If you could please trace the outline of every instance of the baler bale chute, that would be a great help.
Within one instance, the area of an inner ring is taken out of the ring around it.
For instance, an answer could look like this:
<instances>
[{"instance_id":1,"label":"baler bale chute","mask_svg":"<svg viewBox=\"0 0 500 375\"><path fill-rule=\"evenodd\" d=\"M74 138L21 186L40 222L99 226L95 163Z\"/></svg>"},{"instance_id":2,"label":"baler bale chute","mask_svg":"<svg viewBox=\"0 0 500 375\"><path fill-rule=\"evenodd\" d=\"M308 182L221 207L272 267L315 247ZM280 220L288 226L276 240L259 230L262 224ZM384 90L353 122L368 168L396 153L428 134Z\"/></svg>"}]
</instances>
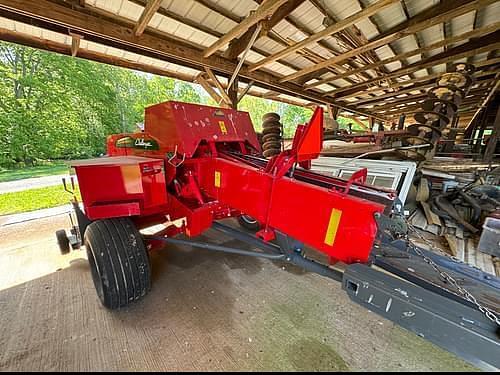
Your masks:
<instances>
[{"instance_id":1,"label":"baler bale chute","mask_svg":"<svg viewBox=\"0 0 500 375\"><path fill-rule=\"evenodd\" d=\"M248 113L239 111L171 101L146 108L144 132L110 135L107 140L107 156L100 158L73 162L83 200L83 212L75 199L73 204L77 225L73 228L86 249L97 293L104 306L111 309L123 307L145 296L151 287L151 268L147 252L173 244L286 261L340 282L351 299L417 333L477 364L499 366L497 324L486 318L458 294L436 280L419 276L420 269L429 266L406 240L407 227L395 192L366 184L367 169L355 172L348 181L310 171L311 161L319 156L322 147L323 111L319 106L308 123L297 127L292 146L269 159L264 158ZM195 237L211 228L251 245L258 250L249 251L196 241ZM412 262L411 288L416 293L431 293L435 298L432 303L396 292L410 288L403 269L407 265L390 263L394 258ZM441 305L451 299L458 305L446 318L436 320ZM497 298L500 294L491 284L484 286L484 279L468 276L471 282ZM235 216L246 228L257 229L256 233L241 230L218 221ZM306 246L323 254L328 261L322 264L307 258L304 251ZM443 339L443 329L452 329L460 334L461 346ZM155 234L140 234L147 228L161 227ZM398 276L394 277L374 269L375 264ZM481 325L462 322L465 315ZM398 287L380 288L390 282ZM411 304L412 314L404 314ZM177 238L182 233L189 239ZM461 273L454 267L450 272ZM343 267L333 267L340 262Z\"/></svg>"}]
</instances>

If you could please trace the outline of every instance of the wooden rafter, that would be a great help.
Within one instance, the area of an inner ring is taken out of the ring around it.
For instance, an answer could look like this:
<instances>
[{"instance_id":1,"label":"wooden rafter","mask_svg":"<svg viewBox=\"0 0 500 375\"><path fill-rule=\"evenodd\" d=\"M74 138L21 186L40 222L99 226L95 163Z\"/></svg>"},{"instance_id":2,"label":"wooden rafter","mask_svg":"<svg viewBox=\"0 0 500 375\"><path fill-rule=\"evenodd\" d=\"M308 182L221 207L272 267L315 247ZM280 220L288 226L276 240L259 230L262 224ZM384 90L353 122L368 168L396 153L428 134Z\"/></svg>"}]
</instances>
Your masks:
<instances>
[{"instance_id":1,"label":"wooden rafter","mask_svg":"<svg viewBox=\"0 0 500 375\"><path fill-rule=\"evenodd\" d=\"M412 34L461 15L486 6L493 3L498 0L475 0L462 5L463 6L454 7L446 13L438 14L433 17L414 24L405 29L377 38L365 45L347 52L341 55L329 59L322 63L307 67L295 73L289 75L281 79L281 82L291 81L310 73L315 72L332 64L338 63L364 52L377 48Z\"/></svg>"},{"instance_id":2,"label":"wooden rafter","mask_svg":"<svg viewBox=\"0 0 500 375\"><path fill-rule=\"evenodd\" d=\"M379 11L399 1L400 0L380 0L380 1L365 9L343 20L336 23L317 33L310 36L302 41L297 43L254 64L249 67L250 71L256 70L277 60L287 56L305 47L326 37L343 30ZM329 66L327 64L323 67Z\"/></svg>"},{"instance_id":3,"label":"wooden rafter","mask_svg":"<svg viewBox=\"0 0 500 375\"><path fill-rule=\"evenodd\" d=\"M387 103L386 99L394 98L401 95L410 93L416 91L425 90L436 85L436 80L427 80L424 84L416 85L406 88L395 93L390 93L369 98L357 100L356 105L360 107L366 107L367 104L372 105L383 101ZM496 74L499 70L492 70L490 71L479 72L474 75L476 78L480 78ZM481 84L485 82L489 82L489 80L478 80L478 83ZM436 78L442 75L442 73L437 73Z\"/></svg>"},{"instance_id":4,"label":"wooden rafter","mask_svg":"<svg viewBox=\"0 0 500 375\"><path fill-rule=\"evenodd\" d=\"M391 78L400 77L409 73L451 61L486 52L500 48L500 44L499 40L500 35L500 31L489 34L477 41L471 41L443 52L390 73L386 77ZM368 85L377 83L379 79L375 77L374 79L360 83L356 85L345 87L334 91L328 95L342 96L341 94L349 95L354 92L360 91L367 87Z\"/></svg>"},{"instance_id":5,"label":"wooden rafter","mask_svg":"<svg viewBox=\"0 0 500 375\"><path fill-rule=\"evenodd\" d=\"M306 89L310 89L332 81L344 78L366 70L373 69L381 65L384 65L426 52L467 39L480 37L499 29L500 27L500 22L496 22L483 28L467 32L453 37L449 37L440 41L413 51L406 52L380 61L379 62L364 66L357 69L347 71L343 74L340 74L305 86Z\"/></svg>"},{"instance_id":6,"label":"wooden rafter","mask_svg":"<svg viewBox=\"0 0 500 375\"><path fill-rule=\"evenodd\" d=\"M228 107L229 105L223 98L222 96L218 94L210 84L205 78L201 72L195 79L195 82L201 85L207 93L217 104L222 106L224 107Z\"/></svg>"},{"instance_id":7,"label":"wooden rafter","mask_svg":"<svg viewBox=\"0 0 500 375\"><path fill-rule=\"evenodd\" d=\"M231 100L227 94L224 88L218 79L210 68L206 67L205 66L205 70L208 76L214 85L215 85L219 92L219 94L227 105L231 105Z\"/></svg>"},{"instance_id":8,"label":"wooden rafter","mask_svg":"<svg viewBox=\"0 0 500 375\"><path fill-rule=\"evenodd\" d=\"M260 32L258 37L268 34L271 29L303 3L306 0L290 0L278 8L269 19L262 21L262 29ZM240 55L244 51L246 46L248 45L257 26L258 25L254 25L241 36L237 39L232 40L229 44L229 48L226 50L225 55L228 59L233 59Z\"/></svg>"},{"instance_id":9,"label":"wooden rafter","mask_svg":"<svg viewBox=\"0 0 500 375\"><path fill-rule=\"evenodd\" d=\"M227 77L234 71L236 64L217 54L203 59L202 49L192 44L164 34L158 37L156 31L145 33L139 38L132 33L132 29L123 22L118 22L98 16L88 9L88 5L84 8L76 8L66 5L46 0L38 0L34 2L28 2L21 0L0 0L0 14L4 17L40 27L44 29L67 35L69 29L84 36L86 40L94 42L146 56L203 71L206 65L213 70L216 74ZM347 111L364 115L368 114L348 105L339 103L312 92L307 92L295 84L281 84L278 77L270 73L261 71L249 73L247 69L241 69L240 78L243 82L254 81L259 87L298 97L316 103L330 103L335 104Z\"/></svg>"},{"instance_id":10,"label":"wooden rafter","mask_svg":"<svg viewBox=\"0 0 500 375\"><path fill-rule=\"evenodd\" d=\"M233 40L241 36L254 25L273 14L279 7L286 3L287 0L267 0L246 18L227 33L210 46L206 48L202 55L206 58L214 54L219 49L225 46Z\"/></svg>"},{"instance_id":11,"label":"wooden rafter","mask_svg":"<svg viewBox=\"0 0 500 375\"><path fill-rule=\"evenodd\" d=\"M157 13L181 23L203 32L216 38L221 38L224 34L210 28L202 23L198 23L186 17L164 8L160 6ZM232 13L207 0L194 0L222 16L235 22L239 22L240 18ZM279 39L275 34L269 32L268 37L277 43L286 47L288 44ZM254 46L252 46L252 50L261 55L266 56L271 55L265 51ZM92 11L103 15L109 17L109 14L101 9L93 7L89 7ZM297 70L300 68L288 62L281 60L280 64L284 65L292 69ZM139 5L144 6L147 4L147 0L128 0ZM231 60L236 57L225 55L225 57ZM278 11L271 17L271 18L275 16ZM113 18L117 18L115 14Z\"/></svg>"},{"instance_id":12,"label":"wooden rafter","mask_svg":"<svg viewBox=\"0 0 500 375\"><path fill-rule=\"evenodd\" d=\"M134 35L138 36L142 35L142 34L154 15L157 11L161 4L161 0L149 0L146 5L134 29Z\"/></svg>"}]
</instances>

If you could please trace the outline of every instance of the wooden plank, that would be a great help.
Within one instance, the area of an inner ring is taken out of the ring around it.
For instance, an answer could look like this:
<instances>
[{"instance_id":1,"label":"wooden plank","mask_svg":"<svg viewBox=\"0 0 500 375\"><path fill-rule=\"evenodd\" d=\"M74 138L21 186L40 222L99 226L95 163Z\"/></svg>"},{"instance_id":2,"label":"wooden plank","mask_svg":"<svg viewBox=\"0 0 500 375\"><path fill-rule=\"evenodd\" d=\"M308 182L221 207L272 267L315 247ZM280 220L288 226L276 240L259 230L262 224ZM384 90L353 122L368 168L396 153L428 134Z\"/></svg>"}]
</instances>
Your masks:
<instances>
[{"instance_id":1,"label":"wooden plank","mask_svg":"<svg viewBox=\"0 0 500 375\"><path fill-rule=\"evenodd\" d=\"M239 103L249 91L253 85L255 83L252 81L250 81L245 88L239 94L237 101Z\"/></svg>"},{"instance_id":2,"label":"wooden plank","mask_svg":"<svg viewBox=\"0 0 500 375\"><path fill-rule=\"evenodd\" d=\"M242 35L253 26L276 11L276 9L286 3L286 0L267 0L252 13L227 33L203 51L203 57L207 58L213 54L219 49L227 45L230 41L239 37Z\"/></svg>"},{"instance_id":3,"label":"wooden plank","mask_svg":"<svg viewBox=\"0 0 500 375\"><path fill-rule=\"evenodd\" d=\"M424 210L425 215L429 224L433 224L438 226L442 226L442 223L440 217L433 212L430 207L428 203L424 202L420 202Z\"/></svg>"},{"instance_id":4,"label":"wooden plank","mask_svg":"<svg viewBox=\"0 0 500 375\"><path fill-rule=\"evenodd\" d=\"M493 257L490 255L482 253L478 251L477 254L483 258L484 271L493 275L495 275L495 266L493 261Z\"/></svg>"},{"instance_id":5,"label":"wooden plank","mask_svg":"<svg viewBox=\"0 0 500 375\"><path fill-rule=\"evenodd\" d=\"M351 26L357 22L363 20L385 8L399 1L400 0L381 0L357 13L354 14L341 21L337 22L323 30L310 36L307 38L281 51L261 60L250 66L249 70L252 71L256 70L277 60L285 57L301 49L330 35L334 34Z\"/></svg>"},{"instance_id":6,"label":"wooden plank","mask_svg":"<svg viewBox=\"0 0 500 375\"><path fill-rule=\"evenodd\" d=\"M144 9L138 21L138 22L134 28L134 35L138 36L142 35L142 34L154 15L157 11L161 4L161 0L149 0Z\"/></svg>"},{"instance_id":7,"label":"wooden plank","mask_svg":"<svg viewBox=\"0 0 500 375\"><path fill-rule=\"evenodd\" d=\"M457 247L456 245L457 253L456 258L465 263L467 263L466 259L465 258L466 254L465 253L465 244L464 240L460 239L457 239Z\"/></svg>"},{"instance_id":8,"label":"wooden plank","mask_svg":"<svg viewBox=\"0 0 500 375\"><path fill-rule=\"evenodd\" d=\"M477 266L476 263L476 250L472 240L470 239L465 239L463 240L464 242L466 247L467 253L467 263L472 266Z\"/></svg>"},{"instance_id":9,"label":"wooden plank","mask_svg":"<svg viewBox=\"0 0 500 375\"><path fill-rule=\"evenodd\" d=\"M495 268L495 272L496 276L500 277L500 258L496 257L492 257L492 260Z\"/></svg>"},{"instance_id":10,"label":"wooden plank","mask_svg":"<svg viewBox=\"0 0 500 375\"><path fill-rule=\"evenodd\" d=\"M444 236L448 243L450 251L453 256L458 257L458 248L457 250L458 245L457 242L458 242L456 237L454 235L446 234Z\"/></svg>"},{"instance_id":11,"label":"wooden plank","mask_svg":"<svg viewBox=\"0 0 500 375\"><path fill-rule=\"evenodd\" d=\"M316 65L305 68L297 72L284 77L280 80L283 82L294 80L302 76L322 69L337 63L339 63L349 58L354 57L364 52L380 47L397 40L416 33L419 31L423 30L445 21L484 7L497 1L498 0L476 0L462 6L456 7L445 13L436 15L434 17L424 20L405 29L386 36L380 39L374 40L360 47L356 48L338 56L336 56Z\"/></svg>"}]
</instances>

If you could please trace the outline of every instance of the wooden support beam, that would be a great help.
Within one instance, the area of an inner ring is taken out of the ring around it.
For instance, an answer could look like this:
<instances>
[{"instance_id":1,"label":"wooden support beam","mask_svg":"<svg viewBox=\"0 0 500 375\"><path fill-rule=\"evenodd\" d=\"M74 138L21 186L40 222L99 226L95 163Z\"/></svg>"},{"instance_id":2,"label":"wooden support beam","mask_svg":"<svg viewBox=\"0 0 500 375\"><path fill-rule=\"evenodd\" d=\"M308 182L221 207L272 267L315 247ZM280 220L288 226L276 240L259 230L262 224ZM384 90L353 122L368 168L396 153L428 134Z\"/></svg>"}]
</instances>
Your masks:
<instances>
[{"instance_id":1,"label":"wooden support beam","mask_svg":"<svg viewBox=\"0 0 500 375\"><path fill-rule=\"evenodd\" d=\"M397 2L400 0L380 0L380 1L349 17L332 25L321 31L310 36L302 41L297 43L254 64L249 67L250 71L256 70L277 60L287 56L313 43L353 25L358 22Z\"/></svg>"},{"instance_id":2,"label":"wooden support beam","mask_svg":"<svg viewBox=\"0 0 500 375\"><path fill-rule=\"evenodd\" d=\"M453 61L493 50L500 48L500 31L498 31L485 36L477 41L470 41L459 46L433 56L402 68L388 74L386 78L393 78L402 76L423 69L451 61ZM327 95L333 95L337 97L342 93L346 95L362 90L371 84L377 83L380 78L374 78L374 79L363 82L356 85L340 88Z\"/></svg>"},{"instance_id":3,"label":"wooden support beam","mask_svg":"<svg viewBox=\"0 0 500 375\"><path fill-rule=\"evenodd\" d=\"M384 89L385 90L395 89L402 86L406 86L417 83L421 82L423 84L430 83L430 81L442 75L442 73L437 73L427 76L420 77L413 79L409 80L405 80L393 81L390 86L379 86L373 87L367 90L363 88L358 91L339 97L338 100L343 101L349 98L359 97L363 95L370 94L374 94L378 96L372 98L378 98L380 93L384 93ZM476 68L476 72L475 76L478 77L485 75L488 75L488 71L481 71L481 68L485 68L500 63L500 57L495 59L485 60L478 62L474 64ZM336 89L323 94L326 95L331 95L337 93ZM393 95L397 95L396 91Z\"/></svg>"},{"instance_id":4,"label":"wooden support beam","mask_svg":"<svg viewBox=\"0 0 500 375\"><path fill-rule=\"evenodd\" d=\"M212 55L219 49L227 45L230 41L239 37L254 25L273 14L279 7L286 3L287 0L267 0L254 11L250 16L246 18L213 44L204 50L203 55L206 58Z\"/></svg>"},{"instance_id":5,"label":"wooden support beam","mask_svg":"<svg viewBox=\"0 0 500 375\"><path fill-rule=\"evenodd\" d=\"M245 88L245 89L242 90L239 95L237 101L239 103L249 91L253 85L254 83L254 81L250 81Z\"/></svg>"},{"instance_id":6,"label":"wooden support beam","mask_svg":"<svg viewBox=\"0 0 500 375\"><path fill-rule=\"evenodd\" d=\"M433 17L412 25L406 29L393 33L381 38L377 38L365 45L329 59L319 64L305 68L293 74L287 76L281 79L281 82L285 82L293 80L310 73L317 71L365 52L382 46L435 25L464 14L484 7L498 0L475 0L460 6L454 7L449 11L443 14L438 14Z\"/></svg>"},{"instance_id":7,"label":"wooden support beam","mask_svg":"<svg viewBox=\"0 0 500 375\"><path fill-rule=\"evenodd\" d=\"M80 43L82 38L83 37L77 34L71 33L70 34L70 35L72 39L71 51L71 55L72 57L76 57L78 53L80 47Z\"/></svg>"},{"instance_id":8,"label":"wooden support beam","mask_svg":"<svg viewBox=\"0 0 500 375\"><path fill-rule=\"evenodd\" d=\"M201 85L213 100L219 105L225 107L229 107L229 103L226 103L222 97L216 92L207 80L203 77L203 73L201 73L195 78L195 82Z\"/></svg>"},{"instance_id":9,"label":"wooden support beam","mask_svg":"<svg viewBox=\"0 0 500 375\"><path fill-rule=\"evenodd\" d=\"M0 16L33 25L65 35L71 30L85 37L86 40L128 51L142 55L203 71L205 66L211 68L216 74L229 77L236 67L235 63L216 54L207 58L203 58L202 49L192 44L164 34L160 36L155 33L145 33L138 37L133 34L131 27L119 22L93 14L88 8L72 8L46 0L38 0L34 2L27 2L23 0L0 0ZM362 115L368 114L347 104L337 103L333 99L325 98L311 91L306 91L296 84L290 83L280 83L278 77L266 71L249 72L244 66L239 75L240 81L254 81L259 87L298 97L316 103L332 103L347 111Z\"/></svg>"},{"instance_id":10,"label":"wooden support beam","mask_svg":"<svg viewBox=\"0 0 500 375\"><path fill-rule=\"evenodd\" d=\"M238 91L239 81L237 77L227 89L228 91L228 95L230 99L230 103L229 106L233 109L237 109L238 105Z\"/></svg>"},{"instance_id":11,"label":"wooden support beam","mask_svg":"<svg viewBox=\"0 0 500 375\"><path fill-rule=\"evenodd\" d=\"M189 82L194 82L195 77L190 75L172 71L154 66L132 61L101 53L80 48L79 50L78 57L102 63L143 72L171 78ZM34 36L0 28L0 39L9 42L65 55L71 56L71 47L66 44L40 38ZM256 97L261 97L261 92L257 91L251 91L252 82L240 93L240 99L246 94ZM306 107L311 106L297 102L293 102L284 98L276 97L273 100L289 104Z\"/></svg>"},{"instance_id":12,"label":"wooden support beam","mask_svg":"<svg viewBox=\"0 0 500 375\"><path fill-rule=\"evenodd\" d=\"M231 100L227 94L226 93L224 88L211 69L205 66L205 70L207 74L210 79L215 85L219 92L219 94L227 105L231 105Z\"/></svg>"},{"instance_id":13,"label":"wooden support beam","mask_svg":"<svg viewBox=\"0 0 500 375\"><path fill-rule=\"evenodd\" d=\"M432 79L422 84L418 85L414 85L395 92L389 93L383 95L379 95L370 98L362 99L356 101L356 105L362 107L366 107L366 105L373 105L383 101L386 103L389 103L385 100L393 97L395 102L398 96L411 93L411 92L425 90L436 85L436 80ZM485 79L483 77L497 74L499 70L490 70L492 71L477 72L474 76L477 80L477 84L489 83L492 79ZM441 76L443 73L439 73L436 78ZM479 78L483 78L483 79L478 79ZM411 95L407 96L410 97Z\"/></svg>"},{"instance_id":14,"label":"wooden support beam","mask_svg":"<svg viewBox=\"0 0 500 375\"><path fill-rule=\"evenodd\" d=\"M482 36L500 29L500 22L497 22L482 28L474 30L452 37L447 38L438 42L432 44L412 51L407 52L388 58L372 64L366 65L356 69L349 70L344 73L336 75L335 76L318 81L305 86L305 89L310 89L340 79L368 70L377 68L377 67L424 53L424 52L428 52L447 45L453 44L466 39L470 39Z\"/></svg>"},{"instance_id":15,"label":"wooden support beam","mask_svg":"<svg viewBox=\"0 0 500 375\"><path fill-rule=\"evenodd\" d=\"M493 130L489 138L483 159L483 161L488 163L492 161L496 146L498 142L498 138L500 137L500 107L499 107L496 115L494 123Z\"/></svg>"},{"instance_id":16,"label":"wooden support beam","mask_svg":"<svg viewBox=\"0 0 500 375\"><path fill-rule=\"evenodd\" d=\"M290 0L278 8L269 19L262 21L262 28L257 38L268 34L270 30L286 17L306 0ZM224 54L225 57L229 59L235 59L244 51L246 46L249 44L257 25L254 25L248 30L238 39L234 39L229 43L229 47Z\"/></svg>"},{"instance_id":17,"label":"wooden support beam","mask_svg":"<svg viewBox=\"0 0 500 375\"><path fill-rule=\"evenodd\" d=\"M204 24L198 23L192 19L186 17L160 6L157 13L190 27L201 31L218 39L224 35L224 34L210 28ZM238 23L242 20L234 14L217 6L217 4L206 0L194 0L197 2L226 18ZM285 47L290 45L284 41L279 39L275 34L269 32L268 37L277 43ZM105 16L110 16L109 12L106 12L99 8L89 7L92 11ZM252 50L259 54L268 57L270 54L265 51L254 46L252 46ZM282 60L281 59L280 63L294 70L299 70L298 66ZM147 0L128 0L145 8ZM225 52L224 57L230 60L234 60L237 56L228 56ZM254 30L258 26L254 25L247 33ZM245 47L248 43L243 40L241 46ZM281 8L270 18L274 18ZM116 18L116 14L112 16ZM236 41L235 39L230 44ZM239 46L241 44L235 43ZM153 32L156 33L157 29ZM268 21L262 21L265 23ZM230 46L228 50L232 47Z\"/></svg>"},{"instance_id":18,"label":"wooden support beam","mask_svg":"<svg viewBox=\"0 0 500 375\"><path fill-rule=\"evenodd\" d=\"M245 48L243 54L231 76L230 80L229 78L228 86L231 87L233 83L236 79L244 63L248 52L254 43L260 33L263 24L259 23L254 31L252 36L248 44Z\"/></svg>"},{"instance_id":19,"label":"wooden support beam","mask_svg":"<svg viewBox=\"0 0 500 375\"><path fill-rule=\"evenodd\" d=\"M78 52L78 57L102 63L158 75L177 79L190 82L193 82L193 77L189 75L172 71L154 66L132 61L125 59L85 49L80 48ZM18 44L30 47L70 56L72 55L71 47L64 43L61 43L46 39L39 38L34 36L17 32L12 30L0 28L0 40Z\"/></svg>"},{"instance_id":20,"label":"wooden support beam","mask_svg":"<svg viewBox=\"0 0 500 375\"><path fill-rule=\"evenodd\" d=\"M143 35L142 34L154 15L157 11L161 4L161 0L149 0L144 9L138 21L138 22L134 28L134 35L137 36Z\"/></svg>"},{"instance_id":21,"label":"wooden support beam","mask_svg":"<svg viewBox=\"0 0 500 375\"><path fill-rule=\"evenodd\" d=\"M354 116L349 115L345 115L341 117L344 117L353 120L355 122L364 129L367 130L371 130L371 127L368 126L362 122L357 118ZM369 119L372 118L374 117L369 117Z\"/></svg>"}]
</instances>

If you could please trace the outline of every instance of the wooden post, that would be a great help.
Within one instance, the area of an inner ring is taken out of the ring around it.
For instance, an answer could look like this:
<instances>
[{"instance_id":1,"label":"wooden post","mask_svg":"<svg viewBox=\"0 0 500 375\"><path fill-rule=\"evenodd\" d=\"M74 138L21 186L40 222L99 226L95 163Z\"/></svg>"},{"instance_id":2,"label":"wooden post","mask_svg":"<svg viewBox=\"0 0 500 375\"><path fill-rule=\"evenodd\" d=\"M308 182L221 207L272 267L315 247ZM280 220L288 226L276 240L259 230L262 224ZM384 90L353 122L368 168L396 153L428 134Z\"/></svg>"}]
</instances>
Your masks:
<instances>
[{"instance_id":1,"label":"wooden post","mask_svg":"<svg viewBox=\"0 0 500 375\"><path fill-rule=\"evenodd\" d=\"M500 107L499 105L495 119L492 133L490 136L485 152L483 160L484 161L488 163L492 161L493 157L500 134Z\"/></svg>"},{"instance_id":2,"label":"wooden post","mask_svg":"<svg viewBox=\"0 0 500 375\"><path fill-rule=\"evenodd\" d=\"M71 53L72 57L78 56L77 55L80 47L80 43L82 36L78 35L79 34L70 33L71 39L72 37Z\"/></svg>"},{"instance_id":3,"label":"wooden post","mask_svg":"<svg viewBox=\"0 0 500 375\"><path fill-rule=\"evenodd\" d=\"M399 130L403 130L404 129L404 125L406 118L406 114L401 114L399 118L397 129Z\"/></svg>"},{"instance_id":4,"label":"wooden post","mask_svg":"<svg viewBox=\"0 0 500 375\"><path fill-rule=\"evenodd\" d=\"M228 88L228 95L231 102L230 107L234 109L237 109L238 105L238 83L239 81L237 76L233 81L231 86L229 87Z\"/></svg>"}]
</instances>

